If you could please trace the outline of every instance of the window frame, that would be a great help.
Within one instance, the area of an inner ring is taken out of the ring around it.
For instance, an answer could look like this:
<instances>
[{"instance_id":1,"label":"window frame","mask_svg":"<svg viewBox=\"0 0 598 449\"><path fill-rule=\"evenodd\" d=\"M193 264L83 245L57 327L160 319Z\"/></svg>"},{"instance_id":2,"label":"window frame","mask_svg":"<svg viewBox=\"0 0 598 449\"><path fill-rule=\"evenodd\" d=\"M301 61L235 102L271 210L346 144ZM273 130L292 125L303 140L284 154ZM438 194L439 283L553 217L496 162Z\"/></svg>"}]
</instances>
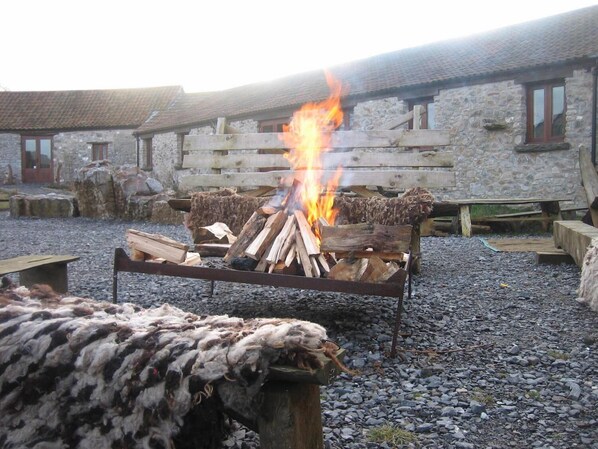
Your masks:
<instances>
[{"instance_id":1,"label":"window frame","mask_svg":"<svg viewBox=\"0 0 598 449\"><path fill-rule=\"evenodd\" d=\"M153 140L150 136L150 138L144 138L143 140L144 156L144 169L148 169L149 170L153 169Z\"/></svg>"},{"instance_id":2,"label":"window frame","mask_svg":"<svg viewBox=\"0 0 598 449\"><path fill-rule=\"evenodd\" d=\"M566 134L566 120L567 104L566 85L563 79L545 81L526 85L526 143L540 143L563 142ZM563 110L562 114L563 120L563 134L555 136L553 134L553 89L556 87L563 87ZM544 128L543 135L540 137L534 137L534 91L541 89L544 91Z\"/></svg>"},{"instance_id":3,"label":"window frame","mask_svg":"<svg viewBox=\"0 0 598 449\"><path fill-rule=\"evenodd\" d=\"M408 100L408 111L412 111L417 104L423 107L423 112L421 116L421 121L419 129L436 129L436 127L432 128L429 128L428 113L429 104L435 104L434 97L424 97L415 99ZM413 118L408 123L408 129L412 130L414 127Z\"/></svg>"},{"instance_id":4,"label":"window frame","mask_svg":"<svg viewBox=\"0 0 598 449\"><path fill-rule=\"evenodd\" d=\"M91 148L92 153L91 155L92 161L107 160L108 156L109 142L91 142L92 150ZM103 157L96 157L101 156Z\"/></svg>"},{"instance_id":5,"label":"window frame","mask_svg":"<svg viewBox=\"0 0 598 449\"><path fill-rule=\"evenodd\" d=\"M283 126L286 125L288 126L291 120L291 117L285 117L283 118L277 118L273 119L263 120L258 123L258 133L264 133L283 132ZM264 131L264 127L272 126L272 130Z\"/></svg>"}]
</instances>

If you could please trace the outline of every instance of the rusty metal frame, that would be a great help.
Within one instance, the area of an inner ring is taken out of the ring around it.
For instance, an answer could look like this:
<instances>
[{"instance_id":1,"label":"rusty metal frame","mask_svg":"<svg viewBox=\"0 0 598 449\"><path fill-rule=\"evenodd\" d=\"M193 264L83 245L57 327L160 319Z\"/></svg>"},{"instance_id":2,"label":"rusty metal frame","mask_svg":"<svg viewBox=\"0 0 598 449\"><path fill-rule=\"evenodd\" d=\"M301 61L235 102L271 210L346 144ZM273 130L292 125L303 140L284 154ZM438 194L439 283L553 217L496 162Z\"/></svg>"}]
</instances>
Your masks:
<instances>
[{"instance_id":1,"label":"rusty metal frame","mask_svg":"<svg viewBox=\"0 0 598 449\"><path fill-rule=\"evenodd\" d=\"M356 294L399 298L398 300L391 352L391 356L395 357L398 332L400 326L405 283L407 276L411 271L411 256L406 268L400 270L401 274L395 282L379 283L370 283L351 281L344 281L321 278L310 278L302 276L267 273L260 272L178 265L165 263L155 263L131 260L122 248L116 248L114 259L113 284L113 302L117 304L118 284L118 272L128 272L208 280L212 282L212 292L214 281L265 285L270 286ZM408 297L411 298L411 275L409 275Z\"/></svg>"}]
</instances>

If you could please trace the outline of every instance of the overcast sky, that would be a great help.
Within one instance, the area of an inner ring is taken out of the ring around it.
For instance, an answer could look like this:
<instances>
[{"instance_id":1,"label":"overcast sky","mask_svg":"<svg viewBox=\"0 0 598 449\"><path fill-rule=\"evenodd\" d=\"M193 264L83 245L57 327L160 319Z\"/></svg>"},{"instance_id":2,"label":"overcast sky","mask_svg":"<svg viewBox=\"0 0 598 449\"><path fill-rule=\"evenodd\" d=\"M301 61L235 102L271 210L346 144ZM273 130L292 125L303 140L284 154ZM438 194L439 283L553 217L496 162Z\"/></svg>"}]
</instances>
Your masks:
<instances>
[{"instance_id":1,"label":"overcast sky","mask_svg":"<svg viewBox=\"0 0 598 449\"><path fill-rule=\"evenodd\" d=\"M397 0L244 0L171 0L165 1L143 0L3 0L0 6L0 90L57 90L121 88L180 85L188 92L217 90L258 81L263 81L356 59L431 42L459 37L597 4L598 0L426 0L405 1Z\"/></svg>"}]
</instances>

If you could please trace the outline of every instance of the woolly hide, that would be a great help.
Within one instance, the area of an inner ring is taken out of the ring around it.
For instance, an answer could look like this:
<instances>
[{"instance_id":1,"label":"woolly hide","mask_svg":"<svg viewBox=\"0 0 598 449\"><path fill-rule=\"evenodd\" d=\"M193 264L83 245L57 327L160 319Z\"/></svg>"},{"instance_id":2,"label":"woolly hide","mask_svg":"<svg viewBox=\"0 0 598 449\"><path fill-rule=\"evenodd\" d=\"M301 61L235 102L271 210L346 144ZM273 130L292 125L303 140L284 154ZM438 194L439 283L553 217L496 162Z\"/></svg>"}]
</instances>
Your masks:
<instances>
[{"instance_id":1,"label":"woolly hide","mask_svg":"<svg viewBox=\"0 0 598 449\"><path fill-rule=\"evenodd\" d=\"M336 224L367 223L387 225L416 225L422 223L428 216L432 210L434 198L430 192L420 187L415 187L408 190L399 198L373 197L369 198L337 197L334 201L334 208L338 210L338 215Z\"/></svg>"},{"instance_id":2,"label":"woolly hide","mask_svg":"<svg viewBox=\"0 0 598 449\"><path fill-rule=\"evenodd\" d=\"M268 367L275 362L301 366L318 367L315 355L325 345L326 331L318 324L288 319L242 319L225 316L198 316L167 305L146 310L132 304L115 305L76 297L60 297L36 286L30 290L21 287L0 292L0 448L175 448L175 434L196 435L204 445L215 431L213 422L198 422L203 413L222 405L233 392L237 399L241 394L247 403L255 398L268 372ZM196 419L188 426L184 425L185 417Z\"/></svg>"},{"instance_id":3,"label":"woolly hide","mask_svg":"<svg viewBox=\"0 0 598 449\"><path fill-rule=\"evenodd\" d=\"M591 310L598 312L598 246L592 246L587 250L582 266L582 270L580 284L578 302L587 303Z\"/></svg>"},{"instance_id":4,"label":"woolly hide","mask_svg":"<svg viewBox=\"0 0 598 449\"><path fill-rule=\"evenodd\" d=\"M333 206L338 212L337 224L360 223L364 222L387 225L417 225L424 221L429 215L432 210L434 198L430 192L422 188L417 187L407 190L400 198L389 198L381 197L361 198L340 196L335 198ZM226 223L234 234L238 235L246 222L257 209L273 200L268 198L258 198L240 195L236 194L233 189L222 189L217 192L204 192L194 193L191 198L191 210L186 219L186 225L194 239L201 228L220 221Z\"/></svg>"},{"instance_id":5,"label":"woolly hide","mask_svg":"<svg viewBox=\"0 0 598 449\"><path fill-rule=\"evenodd\" d=\"M186 226L190 231L195 243L195 237L200 228L205 226L209 226L217 222L224 222L230 228L234 235L238 235L241 231L244 225L258 208L266 204L270 198L261 198L239 195L232 189L222 189L216 192L200 192L192 194L191 199L191 208L189 213L186 218Z\"/></svg>"}]
</instances>

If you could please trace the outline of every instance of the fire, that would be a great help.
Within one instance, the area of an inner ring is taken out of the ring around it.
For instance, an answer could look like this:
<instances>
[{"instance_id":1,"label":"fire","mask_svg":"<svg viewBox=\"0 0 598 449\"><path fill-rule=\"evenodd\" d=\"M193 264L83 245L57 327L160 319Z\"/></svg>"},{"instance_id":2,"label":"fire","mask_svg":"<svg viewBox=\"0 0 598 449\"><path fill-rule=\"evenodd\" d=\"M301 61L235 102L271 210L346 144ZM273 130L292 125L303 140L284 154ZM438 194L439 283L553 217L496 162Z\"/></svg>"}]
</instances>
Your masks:
<instances>
[{"instance_id":1,"label":"fire","mask_svg":"<svg viewBox=\"0 0 598 449\"><path fill-rule=\"evenodd\" d=\"M333 131L343 123L343 113L340 100L342 84L326 72L326 79L331 91L330 95L325 101L314 103L307 103L294 113L290 124L284 127L283 141L292 149L284 156L289 160L293 173L294 178L301 182L299 195L309 224L312 224L321 217L325 218L330 225L334 224L336 213L333 209L334 195L342 174L342 167L338 167L332 176L326 176L322 161L322 154L331 150L331 139Z\"/></svg>"}]
</instances>

